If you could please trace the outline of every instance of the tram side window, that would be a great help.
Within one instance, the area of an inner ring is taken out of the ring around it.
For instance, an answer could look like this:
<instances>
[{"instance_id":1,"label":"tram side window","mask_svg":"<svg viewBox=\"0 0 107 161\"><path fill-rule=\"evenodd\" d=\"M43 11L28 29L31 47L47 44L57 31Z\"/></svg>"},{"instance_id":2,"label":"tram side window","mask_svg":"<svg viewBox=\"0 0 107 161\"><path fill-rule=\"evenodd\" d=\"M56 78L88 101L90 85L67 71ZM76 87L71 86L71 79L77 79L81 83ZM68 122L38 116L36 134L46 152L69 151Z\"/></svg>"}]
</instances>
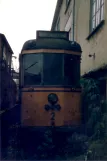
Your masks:
<instances>
[{"instance_id":1,"label":"tram side window","mask_svg":"<svg viewBox=\"0 0 107 161\"><path fill-rule=\"evenodd\" d=\"M74 87L79 85L80 73L80 65L78 59L76 57L69 54L66 54L64 58L64 76L65 76L64 80L64 84L67 85L72 85Z\"/></svg>"},{"instance_id":2,"label":"tram side window","mask_svg":"<svg viewBox=\"0 0 107 161\"><path fill-rule=\"evenodd\" d=\"M43 67L42 59L42 55L40 54L26 54L23 59L24 75L24 85L40 85L42 81L42 65Z\"/></svg>"}]
</instances>

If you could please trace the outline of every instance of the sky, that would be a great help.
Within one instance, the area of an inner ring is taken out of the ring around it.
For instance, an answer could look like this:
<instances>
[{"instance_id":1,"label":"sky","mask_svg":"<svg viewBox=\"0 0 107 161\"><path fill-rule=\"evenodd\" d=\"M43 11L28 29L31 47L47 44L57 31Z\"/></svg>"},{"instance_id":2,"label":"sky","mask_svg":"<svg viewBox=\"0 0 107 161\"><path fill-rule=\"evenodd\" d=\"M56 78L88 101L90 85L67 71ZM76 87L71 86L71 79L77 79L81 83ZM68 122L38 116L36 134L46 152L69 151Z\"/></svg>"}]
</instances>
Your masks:
<instances>
[{"instance_id":1,"label":"sky","mask_svg":"<svg viewBox=\"0 0 107 161\"><path fill-rule=\"evenodd\" d=\"M21 51L22 45L23 47L24 42L30 39L35 39L36 37L36 30L50 30L54 14L57 1L58 0L0 0L0 33L4 34L6 37L14 53L14 55L18 57L18 56ZM17 68L18 64L18 59L14 60L14 67Z\"/></svg>"}]
</instances>

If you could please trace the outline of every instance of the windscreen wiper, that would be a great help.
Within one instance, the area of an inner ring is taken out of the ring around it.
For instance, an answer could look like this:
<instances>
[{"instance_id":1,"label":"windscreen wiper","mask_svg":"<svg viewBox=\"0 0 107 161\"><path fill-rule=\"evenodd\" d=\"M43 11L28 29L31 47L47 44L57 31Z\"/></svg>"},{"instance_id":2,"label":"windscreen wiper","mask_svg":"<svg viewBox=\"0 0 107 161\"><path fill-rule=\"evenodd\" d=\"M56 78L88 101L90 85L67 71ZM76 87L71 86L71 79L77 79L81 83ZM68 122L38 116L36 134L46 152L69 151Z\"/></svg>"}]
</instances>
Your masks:
<instances>
[{"instance_id":1,"label":"windscreen wiper","mask_svg":"<svg viewBox=\"0 0 107 161\"><path fill-rule=\"evenodd\" d=\"M35 65L35 64L39 62L36 62L30 65L30 66L25 69L26 70L27 70L31 67Z\"/></svg>"}]
</instances>

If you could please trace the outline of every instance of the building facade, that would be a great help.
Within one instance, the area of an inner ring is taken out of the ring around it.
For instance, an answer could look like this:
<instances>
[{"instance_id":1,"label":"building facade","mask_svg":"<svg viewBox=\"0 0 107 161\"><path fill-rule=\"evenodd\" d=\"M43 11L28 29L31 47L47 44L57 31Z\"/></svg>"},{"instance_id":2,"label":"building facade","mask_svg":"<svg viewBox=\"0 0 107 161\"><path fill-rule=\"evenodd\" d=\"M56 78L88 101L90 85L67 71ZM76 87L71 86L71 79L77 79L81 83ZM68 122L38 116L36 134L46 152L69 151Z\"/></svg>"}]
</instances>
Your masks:
<instances>
[{"instance_id":1,"label":"building facade","mask_svg":"<svg viewBox=\"0 0 107 161\"><path fill-rule=\"evenodd\" d=\"M52 24L51 30L56 31L69 31L69 37L71 41L73 38L73 7L74 3L73 5L74 2L71 0L58 0L57 3L55 12Z\"/></svg>"},{"instance_id":2,"label":"building facade","mask_svg":"<svg viewBox=\"0 0 107 161\"><path fill-rule=\"evenodd\" d=\"M15 116L16 118L16 108L12 108L15 107L17 94L17 88L16 84L13 79L12 74L12 65L11 67L12 61L12 57L13 53L12 49L7 40L5 36L6 35L0 34L0 153L0 158L1 160L5 158L7 153L6 149L7 149L9 132L8 130L11 124L11 123L14 119Z\"/></svg>"},{"instance_id":3,"label":"building facade","mask_svg":"<svg viewBox=\"0 0 107 161\"><path fill-rule=\"evenodd\" d=\"M107 5L107 1L105 0L58 0L57 3L52 24L51 30L56 31L54 30L67 31L69 32L69 37L71 41L76 41L81 45L82 49L81 71L81 76L88 76L95 77L101 80L102 85L103 83L102 89L105 89L101 91L104 93L107 91L107 75L107 51L107 44L106 46L107 38L107 10L106 12Z\"/></svg>"},{"instance_id":4,"label":"building facade","mask_svg":"<svg viewBox=\"0 0 107 161\"><path fill-rule=\"evenodd\" d=\"M14 81L13 80L11 73L11 68L12 56L13 52L5 36L6 35L0 34L0 108L1 110L6 108L10 108L14 105L15 101L15 93L14 93L16 89L16 85Z\"/></svg>"}]
</instances>

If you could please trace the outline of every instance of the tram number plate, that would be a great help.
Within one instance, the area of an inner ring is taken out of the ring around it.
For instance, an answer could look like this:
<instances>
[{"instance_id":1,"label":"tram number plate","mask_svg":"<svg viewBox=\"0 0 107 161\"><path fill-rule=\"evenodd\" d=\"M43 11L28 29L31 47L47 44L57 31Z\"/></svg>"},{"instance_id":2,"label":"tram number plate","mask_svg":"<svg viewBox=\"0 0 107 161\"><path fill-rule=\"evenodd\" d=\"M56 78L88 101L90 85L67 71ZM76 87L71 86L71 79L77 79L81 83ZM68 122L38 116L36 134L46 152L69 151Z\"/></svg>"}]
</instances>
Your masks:
<instances>
[{"instance_id":1,"label":"tram number plate","mask_svg":"<svg viewBox=\"0 0 107 161\"><path fill-rule=\"evenodd\" d=\"M51 114L51 120L55 120L55 113L53 111Z\"/></svg>"}]
</instances>

